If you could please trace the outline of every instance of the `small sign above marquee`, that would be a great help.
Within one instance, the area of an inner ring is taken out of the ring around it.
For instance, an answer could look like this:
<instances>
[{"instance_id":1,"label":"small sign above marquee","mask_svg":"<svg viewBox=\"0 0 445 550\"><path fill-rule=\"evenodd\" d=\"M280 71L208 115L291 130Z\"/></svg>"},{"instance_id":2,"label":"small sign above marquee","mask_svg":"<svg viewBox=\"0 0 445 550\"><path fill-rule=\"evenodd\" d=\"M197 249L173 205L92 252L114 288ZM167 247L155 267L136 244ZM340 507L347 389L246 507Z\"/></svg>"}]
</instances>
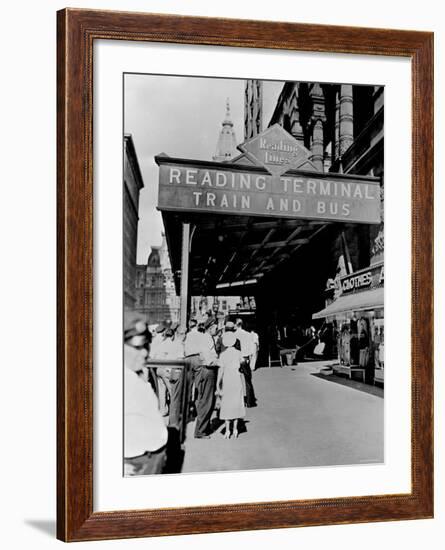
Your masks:
<instances>
[{"instance_id":1,"label":"small sign above marquee","mask_svg":"<svg viewBox=\"0 0 445 550\"><path fill-rule=\"evenodd\" d=\"M238 146L238 149L248 156L257 164L264 167L272 176L281 176L286 172L293 169L315 169L310 160L311 153L290 134L286 131L279 124L275 124L263 132Z\"/></svg>"}]
</instances>

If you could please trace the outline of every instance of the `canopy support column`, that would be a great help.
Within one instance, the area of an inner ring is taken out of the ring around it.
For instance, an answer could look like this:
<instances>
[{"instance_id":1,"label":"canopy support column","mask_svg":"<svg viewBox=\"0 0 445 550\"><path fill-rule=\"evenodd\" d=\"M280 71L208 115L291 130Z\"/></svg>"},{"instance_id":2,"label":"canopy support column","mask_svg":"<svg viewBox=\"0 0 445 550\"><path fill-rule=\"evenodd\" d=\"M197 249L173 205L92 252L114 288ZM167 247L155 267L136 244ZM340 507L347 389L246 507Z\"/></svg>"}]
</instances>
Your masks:
<instances>
[{"instance_id":1,"label":"canopy support column","mask_svg":"<svg viewBox=\"0 0 445 550\"><path fill-rule=\"evenodd\" d=\"M182 240L181 263L181 274L180 297L180 329L185 332L187 328L188 293L189 273L190 236L190 223L182 223Z\"/></svg>"}]
</instances>

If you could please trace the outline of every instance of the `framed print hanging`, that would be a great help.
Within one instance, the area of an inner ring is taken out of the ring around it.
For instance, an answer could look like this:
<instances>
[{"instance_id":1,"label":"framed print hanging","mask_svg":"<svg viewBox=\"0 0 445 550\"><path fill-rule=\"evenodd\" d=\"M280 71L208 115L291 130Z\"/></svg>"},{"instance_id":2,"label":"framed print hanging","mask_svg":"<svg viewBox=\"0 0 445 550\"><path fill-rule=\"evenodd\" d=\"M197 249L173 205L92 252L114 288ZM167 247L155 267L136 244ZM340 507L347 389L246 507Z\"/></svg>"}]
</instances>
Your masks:
<instances>
[{"instance_id":1,"label":"framed print hanging","mask_svg":"<svg viewBox=\"0 0 445 550\"><path fill-rule=\"evenodd\" d=\"M91 540L423 518L433 516L433 330L432 309L433 287L433 33L164 15L67 9L58 12L58 536L63 541Z\"/></svg>"}]
</instances>

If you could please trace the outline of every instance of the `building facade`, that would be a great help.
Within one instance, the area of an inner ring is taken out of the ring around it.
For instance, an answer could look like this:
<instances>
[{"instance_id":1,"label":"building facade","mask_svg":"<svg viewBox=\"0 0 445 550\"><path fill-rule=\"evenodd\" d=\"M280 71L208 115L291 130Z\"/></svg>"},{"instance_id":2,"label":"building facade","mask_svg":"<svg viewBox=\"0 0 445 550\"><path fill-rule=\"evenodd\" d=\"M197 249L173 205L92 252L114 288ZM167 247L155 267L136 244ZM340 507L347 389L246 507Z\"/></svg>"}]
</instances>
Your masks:
<instances>
[{"instance_id":1,"label":"building facade","mask_svg":"<svg viewBox=\"0 0 445 550\"><path fill-rule=\"evenodd\" d=\"M311 152L311 160L318 170L324 172L379 177L380 181L381 224L342 224L332 229L323 249L318 247L316 253L324 256L324 261L316 270L316 286L312 285L312 301L325 307L313 308L312 318L314 323L321 322L324 329L329 328L330 344L339 358L338 371L350 374L355 369L360 371L365 382L383 382L384 354L384 305L383 301L384 217L384 87L345 84L337 85L313 83L298 83L286 82L283 87L269 125L278 123ZM311 260L314 266L318 264L315 257ZM311 261L309 249L306 260ZM320 286L327 277L324 289Z\"/></svg>"},{"instance_id":2,"label":"building facade","mask_svg":"<svg viewBox=\"0 0 445 550\"><path fill-rule=\"evenodd\" d=\"M244 139L245 141L257 135L262 132L262 118L263 96L263 84L261 80L250 79L245 82L244 111Z\"/></svg>"},{"instance_id":3,"label":"building facade","mask_svg":"<svg viewBox=\"0 0 445 550\"><path fill-rule=\"evenodd\" d=\"M144 186L135 148L131 134L124 134L124 162L123 201L123 300L125 309L134 309L136 302L136 298L134 282L136 273L137 238L139 198L140 191Z\"/></svg>"},{"instance_id":4,"label":"building facade","mask_svg":"<svg viewBox=\"0 0 445 550\"><path fill-rule=\"evenodd\" d=\"M136 303L135 309L144 315L148 324L159 324L166 320L171 320L176 324L179 320L179 298L176 293L165 237L163 234L161 246L152 246L146 265L136 265L135 284Z\"/></svg>"},{"instance_id":5,"label":"building facade","mask_svg":"<svg viewBox=\"0 0 445 550\"><path fill-rule=\"evenodd\" d=\"M335 254L337 258L345 254L346 267L355 270L368 266L371 262L380 261L383 255L383 189L384 145L383 126L384 120L383 87L345 84L338 85L313 83L286 82L279 97L269 125L279 124L311 152L311 160L319 171L335 173L373 176L381 178L381 205L382 221L381 226L343 227L335 242Z\"/></svg>"}]
</instances>

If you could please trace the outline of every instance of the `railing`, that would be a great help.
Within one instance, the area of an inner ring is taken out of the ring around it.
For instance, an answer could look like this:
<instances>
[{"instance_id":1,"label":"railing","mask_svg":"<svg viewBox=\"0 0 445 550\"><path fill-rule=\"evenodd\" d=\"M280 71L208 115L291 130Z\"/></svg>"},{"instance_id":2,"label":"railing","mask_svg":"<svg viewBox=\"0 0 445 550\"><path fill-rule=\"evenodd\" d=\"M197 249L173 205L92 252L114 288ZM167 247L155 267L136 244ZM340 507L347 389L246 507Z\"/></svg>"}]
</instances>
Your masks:
<instances>
[{"instance_id":1,"label":"railing","mask_svg":"<svg viewBox=\"0 0 445 550\"><path fill-rule=\"evenodd\" d=\"M170 360L147 359L145 365L148 369L152 370L160 368L171 368L170 383L173 391L170 392L169 427L178 430L179 440L182 444L185 440L187 424L189 417L189 410L192 380L191 365L189 359L183 358L184 359Z\"/></svg>"}]
</instances>

